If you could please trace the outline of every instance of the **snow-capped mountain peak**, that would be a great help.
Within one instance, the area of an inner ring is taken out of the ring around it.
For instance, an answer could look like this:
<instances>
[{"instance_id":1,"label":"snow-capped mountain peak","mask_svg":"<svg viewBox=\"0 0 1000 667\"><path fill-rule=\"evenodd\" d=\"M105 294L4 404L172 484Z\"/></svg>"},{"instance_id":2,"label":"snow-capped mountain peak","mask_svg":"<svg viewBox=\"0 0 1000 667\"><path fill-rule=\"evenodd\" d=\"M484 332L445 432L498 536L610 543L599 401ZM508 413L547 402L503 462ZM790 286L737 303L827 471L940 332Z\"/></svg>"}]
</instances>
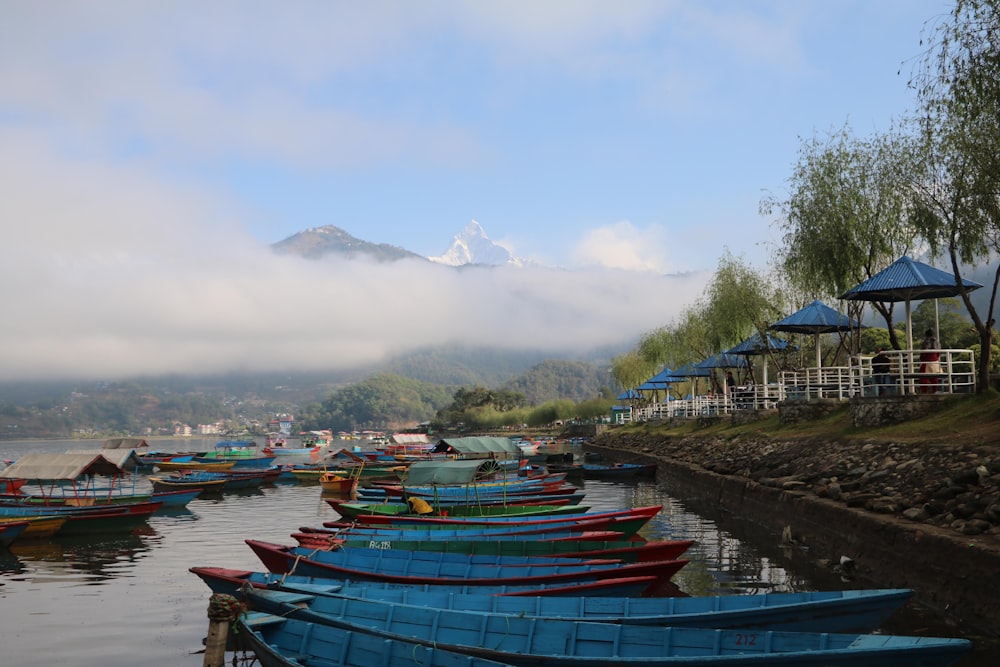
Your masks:
<instances>
[{"instance_id":1,"label":"snow-capped mountain peak","mask_svg":"<svg viewBox=\"0 0 1000 667\"><path fill-rule=\"evenodd\" d=\"M489 239L482 227L476 220L472 220L455 236L451 245L442 255L428 258L432 261L452 266L461 266L469 264L522 266L522 261L512 255L509 249Z\"/></svg>"}]
</instances>

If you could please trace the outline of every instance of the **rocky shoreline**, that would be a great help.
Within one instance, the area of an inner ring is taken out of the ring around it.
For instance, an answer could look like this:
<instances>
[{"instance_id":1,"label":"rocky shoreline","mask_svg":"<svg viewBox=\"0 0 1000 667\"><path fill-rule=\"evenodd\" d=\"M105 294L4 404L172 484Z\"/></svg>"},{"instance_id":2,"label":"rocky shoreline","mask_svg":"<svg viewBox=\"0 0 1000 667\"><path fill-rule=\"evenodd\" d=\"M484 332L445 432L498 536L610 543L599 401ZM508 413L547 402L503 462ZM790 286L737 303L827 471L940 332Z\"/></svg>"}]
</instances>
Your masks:
<instances>
[{"instance_id":1,"label":"rocky shoreline","mask_svg":"<svg viewBox=\"0 0 1000 667\"><path fill-rule=\"evenodd\" d=\"M846 555L860 577L879 587L907 587L915 589L920 602L953 616L957 621L993 637L1000 636L1000 455L996 446L878 441L835 441L815 439L774 439L761 435L734 437L667 436L625 428L603 432L588 447L620 460L654 459L660 463L658 480L680 497L696 497L766 528L779 539L803 547L817 563L836 563Z\"/></svg>"}]
</instances>

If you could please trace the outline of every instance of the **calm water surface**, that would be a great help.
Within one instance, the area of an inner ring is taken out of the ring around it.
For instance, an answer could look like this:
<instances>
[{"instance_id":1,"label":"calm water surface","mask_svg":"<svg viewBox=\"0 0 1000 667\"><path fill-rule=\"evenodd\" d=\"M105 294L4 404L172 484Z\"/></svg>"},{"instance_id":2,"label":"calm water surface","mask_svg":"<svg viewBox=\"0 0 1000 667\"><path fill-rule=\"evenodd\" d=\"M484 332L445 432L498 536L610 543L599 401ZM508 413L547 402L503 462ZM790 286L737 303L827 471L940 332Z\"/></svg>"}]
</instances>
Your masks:
<instances>
[{"instance_id":1,"label":"calm water surface","mask_svg":"<svg viewBox=\"0 0 1000 667\"><path fill-rule=\"evenodd\" d=\"M50 666L103 667L118 665L161 667L197 667L203 664L202 639L207 633L209 589L187 569L199 565L262 570L260 563L243 541L250 538L286 544L294 542L288 535L299 528L340 518L322 499L319 485L284 484L258 490L192 501L185 509L158 513L130 533L24 542L0 551L0 626L3 638L0 663L4 667ZM861 587L814 566L806 555L781 549L773 536L760 533L732 517L712 517L711 508L691 508L652 483L624 484L594 481L585 483L585 504L596 510L662 504L664 509L641 533L649 539L696 539L687 556L692 561L673 579L680 589L691 596L835 589ZM896 617L887 632L961 636L961 630L944 625L945 620L907 609ZM13 459L28 451L64 452L92 446L78 441L0 443L0 459ZM167 451L210 450L215 440L184 439L154 442L152 449ZM978 641L976 653L960 662L961 667L996 665L995 647ZM140 475L139 488L148 488L148 482Z\"/></svg>"}]
</instances>

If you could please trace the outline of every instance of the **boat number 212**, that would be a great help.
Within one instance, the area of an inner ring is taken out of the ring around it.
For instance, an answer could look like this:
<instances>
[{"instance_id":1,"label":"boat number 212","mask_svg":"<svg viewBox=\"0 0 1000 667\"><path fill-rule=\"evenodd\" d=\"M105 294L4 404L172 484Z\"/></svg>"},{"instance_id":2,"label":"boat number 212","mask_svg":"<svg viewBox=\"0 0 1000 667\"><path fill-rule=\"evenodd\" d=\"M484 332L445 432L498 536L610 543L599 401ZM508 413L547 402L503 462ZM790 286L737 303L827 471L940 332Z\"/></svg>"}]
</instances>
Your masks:
<instances>
[{"instance_id":1,"label":"boat number 212","mask_svg":"<svg viewBox=\"0 0 1000 667\"><path fill-rule=\"evenodd\" d=\"M747 634L738 632L736 635L736 642L735 642L737 646L756 646L757 635L754 633Z\"/></svg>"}]
</instances>

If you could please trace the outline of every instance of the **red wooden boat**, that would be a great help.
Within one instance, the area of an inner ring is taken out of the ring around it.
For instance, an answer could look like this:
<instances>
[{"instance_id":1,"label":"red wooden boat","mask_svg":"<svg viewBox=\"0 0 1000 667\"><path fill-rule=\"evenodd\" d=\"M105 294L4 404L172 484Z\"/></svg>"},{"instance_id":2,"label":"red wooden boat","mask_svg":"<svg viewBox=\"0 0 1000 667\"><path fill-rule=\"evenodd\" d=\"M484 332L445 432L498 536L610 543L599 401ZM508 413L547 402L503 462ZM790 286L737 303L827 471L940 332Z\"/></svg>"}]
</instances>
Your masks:
<instances>
[{"instance_id":1,"label":"red wooden boat","mask_svg":"<svg viewBox=\"0 0 1000 667\"><path fill-rule=\"evenodd\" d=\"M617 510L574 514L555 516L450 516L360 514L354 517L357 522L376 525L409 526L415 527L428 526L453 526L457 527L514 525L521 526L536 526L553 525L570 521L591 521L609 519L644 518L648 521L662 510L662 505L657 505Z\"/></svg>"},{"instance_id":2,"label":"red wooden boat","mask_svg":"<svg viewBox=\"0 0 1000 667\"><path fill-rule=\"evenodd\" d=\"M606 530L581 530L578 526L539 529L531 528L509 532L456 531L446 533L436 530L406 529L402 528L369 526L340 522L324 522L322 527L301 527L300 532L319 532L350 539L357 538L379 540L415 539L419 540L442 539L454 540L458 539L479 541L491 540L529 539L539 541L584 540L609 541L625 539L621 532Z\"/></svg>"},{"instance_id":3,"label":"red wooden boat","mask_svg":"<svg viewBox=\"0 0 1000 667\"><path fill-rule=\"evenodd\" d=\"M617 578L576 583L528 586L519 585L509 586L498 585L482 586L420 584L416 585L393 584L382 582L358 582L351 580L266 573L211 567L192 567L189 571L200 577L214 592L238 596L245 586L280 590L285 586L300 591L305 587L337 592L345 587L377 586L406 588L416 590L434 590L446 592L470 593L508 597L526 596L581 597L638 596L656 582L658 578L650 576Z\"/></svg>"},{"instance_id":4,"label":"red wooden boat","mask_svg":"<svg viewBox=\"0 0 1000 667\"><path fill-rule=\"evenodd\" d=\"M403 540L367 539L361 536L341 537L330 533L305 530L291 534L301 547L328 549L340 546L403 549L422 551L440 551L452 553L530 555L557 558L610 559L626 562L648 562L677 559L693 544L694 540L668 540L645 542L579 540Z\"/></svg>"},{"instance_id":5,"label":"red wooden boat","mask_svg":"<svg viewBox=\"0 0 1000 667\"><path fill-rule=\"evenodd\" d=\"M269 571L279 574L299 574L365 581L381 581L412 584L523 585L580 582L639 576L654 576L657 581L651 588L666 582L689 561L675 560L615 565L573 565L557 572L560 568L544 567L545 572L526 566L504 566L471 564L465 567L451 563L446 568L429 560L394 558L373 561L362 568L339 564L349 557L341 551L318 551L269 543L247 539L247 543ZM433 569L438 574L429 574Z\"/></svg>"},{"instance_id":6,"label":"red wooden boat","mask_svg":"<svg viewBox=\"0 0 1000 667\"><path fill-rule=\"evenodd\" d=\"M504 536L514 537L528 535L545 535L557 533L612 532L631 538L648 519L644 517L598 517L593 519L570 519L550 523L512 524L503 523L495 524L472 524L466 525L447 523L436 523L368 524L360 522L352 523L332 521L324 521L322 526L329 528L348 529L355 533L367 532L372 533L380 532L386 534L393 532L425 533L432 536L426 539L475 539L479 536L497 537Z\"/></svg>"}]
</instances>

